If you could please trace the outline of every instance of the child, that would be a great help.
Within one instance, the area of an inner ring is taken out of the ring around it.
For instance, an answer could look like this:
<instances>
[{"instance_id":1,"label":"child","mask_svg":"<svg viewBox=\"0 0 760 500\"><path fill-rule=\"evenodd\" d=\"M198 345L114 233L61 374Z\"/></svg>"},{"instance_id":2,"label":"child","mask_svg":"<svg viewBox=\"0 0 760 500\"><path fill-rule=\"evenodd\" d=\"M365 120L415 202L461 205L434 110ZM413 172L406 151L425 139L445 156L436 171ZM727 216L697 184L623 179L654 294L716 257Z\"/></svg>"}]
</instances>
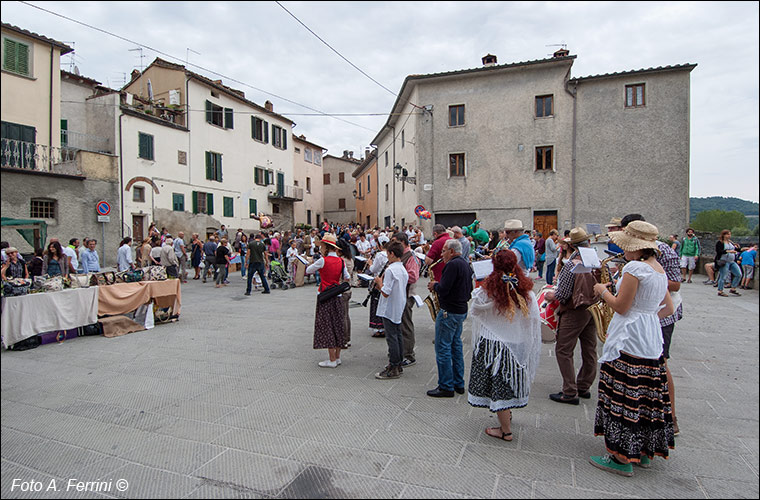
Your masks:
<instances>
[{"instance_id":1,"label":"child","mask_svg":"<svg viewBox=\"0 0 760 500\"><path fill-rule=\"evenodd\" d=\"M295 239L291 241L290 246L286 252L286 256L288 264L288 271L290 275L292 280L295 281L295 276L296 272L295 267L295 261L297 257L298 253L297 246L297 242Z\"/></svg>"},{"instance_id":2,"label":"child","mask_svg":"<svg viewBox=\"0 0 760 500\"><path fill-rule=\"evenodd\" d=\"M383 371L374 375L378 379L392 379L399 378L403 370L402 366L404 349L401 327L401 321L406 302L406 288L408 280L408 274L401 260L404 250L402 243L394 241L387 246L387 251L389 264L382 277L375 277L375 283L381 294L377 310L377 315L382 318L389 352L389 363Z\"/></svg>"},{"instance_id":3,"label":"child","mask_svg":"<svg viewBox=\"0 0 760 500\"><path fill-rule=\"evenodd\" d=\"M747 248L741 253L740 258L743 274L740 288L745 289L749 289L749 284L754 275L754 266L757 253L758 245L756 244Z\"/></svg>"}]
</instances>

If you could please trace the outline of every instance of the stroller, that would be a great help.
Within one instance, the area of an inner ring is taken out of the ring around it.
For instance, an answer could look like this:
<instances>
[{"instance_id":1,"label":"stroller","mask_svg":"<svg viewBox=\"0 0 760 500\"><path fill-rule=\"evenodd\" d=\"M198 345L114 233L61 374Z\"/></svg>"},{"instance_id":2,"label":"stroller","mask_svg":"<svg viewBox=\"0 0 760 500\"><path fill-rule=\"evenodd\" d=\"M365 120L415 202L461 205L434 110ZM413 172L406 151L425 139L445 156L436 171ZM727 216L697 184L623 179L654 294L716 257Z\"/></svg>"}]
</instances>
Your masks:
<instances>
[{"instance_id":1,"label":"stroller","mask_svg":"<svg viewBox=\"0 0 760 500\"><path fill-rule=\"evenodd\" d=\"M272 260L270 263L270 270L268 274L268 279L270 280L272 288L277 288L278 284L281 289L285 290L289 288L293 288L295 286L285 267L277 260Z\"/></svg>"}]
</instances>

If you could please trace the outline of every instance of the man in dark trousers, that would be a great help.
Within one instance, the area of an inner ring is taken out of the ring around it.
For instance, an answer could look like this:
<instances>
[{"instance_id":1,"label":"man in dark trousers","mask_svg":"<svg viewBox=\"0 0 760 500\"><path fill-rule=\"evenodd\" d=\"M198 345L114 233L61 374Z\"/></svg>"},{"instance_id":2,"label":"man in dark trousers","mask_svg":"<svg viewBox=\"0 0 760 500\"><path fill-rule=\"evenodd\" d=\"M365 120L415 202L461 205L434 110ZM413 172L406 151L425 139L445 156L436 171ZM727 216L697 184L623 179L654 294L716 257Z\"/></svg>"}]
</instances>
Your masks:
<instances>
[{"instance_id":1,"label":"man in dark trousers","mask_svg":"<svg viewBox=\"0 0 760 500\"><path fill-rule=\"evenodd\" d=\"M412 318L413 308L416 303L414 296L414 286L419 277L419 261L418 261L409 245L408 236L403 232L397 232L391 240L400 242L403 246L404 253L400 259L408 274L408 283L405 291L406 295L406 303L402 317L401 327L404 347L402 367L406 367L416 364L416 359L414 350L415 346L415 333L413 320Z\"/></svg>"},{"instance_id":2,"label":"man in dark trousers","mask_svg":"<svg viewBox=\"0 0 760 500\"><path fill-rule=\"evenodd\" d=\"M259 233L249 240L247 254L245 263L248 267L247 289L245 293L246 297L251 295L252 282L254 272L258 272L264 289L263 294L269 294L270 291L265 272L268 257L267 246L263 243L261 233Z\"/></svg>"},{"instance_id":3,"label":"man in dark trousers","mask_svg":"<svg viewBox=\"0 0 760 500\"><path fill-rule=\"evenodd\" d=\"M440 281L433 281L428 284L428 290L437 292L440 306L435 323L435 347L438 370L438 388L426 392L432 397L453 397L455 392L464 394L464 362L461 336L463 324L467 316L468 304L472 290L472 272L468 262L462 256L461 243L454 239L448 239L443 246L442 257L446 263Z\"/></svg>"}]
</instances>

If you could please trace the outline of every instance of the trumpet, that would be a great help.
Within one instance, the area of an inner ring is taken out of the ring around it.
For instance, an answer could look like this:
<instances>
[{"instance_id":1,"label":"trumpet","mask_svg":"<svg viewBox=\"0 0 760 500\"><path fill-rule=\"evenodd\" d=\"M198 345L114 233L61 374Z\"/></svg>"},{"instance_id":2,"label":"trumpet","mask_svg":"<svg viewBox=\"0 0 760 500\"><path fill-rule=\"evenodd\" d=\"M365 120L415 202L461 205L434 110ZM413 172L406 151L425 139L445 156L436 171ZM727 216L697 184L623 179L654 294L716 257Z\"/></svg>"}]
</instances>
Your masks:
<instances>
[{"instance_id":1,"label":"trumpet","mask_svg":"<svg viewBox=\"0 0 760 500\"><path fill-rule=\"evenodd\" d=\"M428 307L432 319L435 323L440 306L438 297L437 293L433 290L423 301ZM444 260L442 258L432 263L428 268L430 282L434 282L434 277L432 271L433 267L434 267Z\"/></svg>"}]
</instances>

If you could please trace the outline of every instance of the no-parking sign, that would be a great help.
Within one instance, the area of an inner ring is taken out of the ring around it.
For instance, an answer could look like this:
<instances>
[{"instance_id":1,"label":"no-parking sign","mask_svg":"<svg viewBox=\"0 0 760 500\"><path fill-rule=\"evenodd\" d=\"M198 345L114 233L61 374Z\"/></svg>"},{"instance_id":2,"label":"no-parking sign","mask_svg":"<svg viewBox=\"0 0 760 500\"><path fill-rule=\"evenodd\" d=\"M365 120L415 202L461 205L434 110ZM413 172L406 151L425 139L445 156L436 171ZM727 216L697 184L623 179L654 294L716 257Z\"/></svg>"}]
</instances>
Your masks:
<instances>
[{"instance_id":1,"label":"no-parking sign","mask_svg":"<svg viewBox=\"0 0 760 500\"><path fill-rule=\"evenodd\" d=\"M98 222L110 222L110 215L111 207L109 203L105 201L99 201L96 206L96 210Z\"/></svg>"}]
</instances>

